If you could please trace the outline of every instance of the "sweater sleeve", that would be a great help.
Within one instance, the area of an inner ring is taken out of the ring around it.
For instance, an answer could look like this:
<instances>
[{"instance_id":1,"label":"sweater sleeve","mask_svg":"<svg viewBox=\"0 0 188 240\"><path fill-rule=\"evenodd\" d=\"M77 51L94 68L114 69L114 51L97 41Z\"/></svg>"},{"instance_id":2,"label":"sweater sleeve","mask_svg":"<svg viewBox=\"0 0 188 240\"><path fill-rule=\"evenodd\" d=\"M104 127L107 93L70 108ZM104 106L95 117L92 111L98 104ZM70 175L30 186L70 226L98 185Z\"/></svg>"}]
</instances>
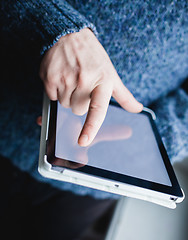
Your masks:
<instances>
[{"instance_id":1,"label":"sweater sleeve","mask_svg":"<svg viewBox=\"0 0 188 240\"><path fill-rule=\"evenodd\" d=\"M159 99L154 103L153 108L157 116L157 126L158 128L166 148L170 159L172 163L182 160L188 156L188 93L184 88L180 88L172 92L166 96ZM184 83L188 84L188 81Z\"/></svg>"},{"instance_id":2,"label":"sweater sleeve","mask_svg":"<svg viewBox=\"0 0 188 240\"><path fill-rule=\"evenodd\" d=\"M1 27L3 34L2 33L4 43L8 45L12 39L18 45L23 45L23 43L30 47L31 51L44 53L47 49L51 47L60 37L70 33L76 32L84 28L88 27L97 35L95 26L65 1L51 0L37 0L39 1L31 0L26 1L20 0L2 0L1 3Z\"/></svg>"}]
</instances>

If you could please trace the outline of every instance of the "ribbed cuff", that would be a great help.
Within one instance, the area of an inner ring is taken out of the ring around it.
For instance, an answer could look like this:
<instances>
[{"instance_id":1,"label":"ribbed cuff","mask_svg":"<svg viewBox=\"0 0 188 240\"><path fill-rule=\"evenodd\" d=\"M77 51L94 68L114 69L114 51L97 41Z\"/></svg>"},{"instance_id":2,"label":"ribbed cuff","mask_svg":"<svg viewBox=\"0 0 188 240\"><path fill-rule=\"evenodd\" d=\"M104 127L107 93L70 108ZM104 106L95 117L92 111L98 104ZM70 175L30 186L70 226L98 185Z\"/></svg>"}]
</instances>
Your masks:
<instances>
[{"instance_id":1,"label":"ribbed cuff","mask_svg":"<svg viewBox=\"0 0 188 240\"><path fill-rule=\"evenodd\" d=\"M85 28L89 28L93 31L96 36L97 32L95 26L65 1L51 0L43 1L39 1L31 0L29 1L20 1L30 12L32 21L35 21L37 27L36 31L40 32L44 43L41 49L41 54L44 54L45 51L51 47L64 35L80 31L80 30Z\"/></svg>"}]
</instances>

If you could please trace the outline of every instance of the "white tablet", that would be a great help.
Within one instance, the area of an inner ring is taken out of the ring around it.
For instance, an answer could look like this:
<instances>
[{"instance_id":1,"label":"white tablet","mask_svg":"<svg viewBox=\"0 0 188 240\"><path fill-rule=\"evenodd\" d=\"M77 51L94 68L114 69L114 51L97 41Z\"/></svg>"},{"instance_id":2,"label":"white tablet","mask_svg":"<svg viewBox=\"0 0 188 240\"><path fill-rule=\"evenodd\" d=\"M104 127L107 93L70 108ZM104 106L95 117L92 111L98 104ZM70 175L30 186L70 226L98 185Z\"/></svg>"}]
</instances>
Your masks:
<instances>
[{"instance_id":1,"label":"white tablet","mask_svg":"<svg viewBox=\"0 0 188 240\"><path fill-rule=\"evenodd\" d=\"M110 103L104 122L92 144L87 147L82 147L78 145L77 140L86 116L77 116L72 113L70 109L63 108L57 101L53 102L48 99L45 94L44 100L39 162L39 171L43 176L69 182L122 195L150 201L171 208L175 208L177 202L181 202L184 197L183 192L180 187L155 124L155 115L151 110L146 108L139 114L130 113L122 109L117 103Z\"/></svg>"}]
</instances>

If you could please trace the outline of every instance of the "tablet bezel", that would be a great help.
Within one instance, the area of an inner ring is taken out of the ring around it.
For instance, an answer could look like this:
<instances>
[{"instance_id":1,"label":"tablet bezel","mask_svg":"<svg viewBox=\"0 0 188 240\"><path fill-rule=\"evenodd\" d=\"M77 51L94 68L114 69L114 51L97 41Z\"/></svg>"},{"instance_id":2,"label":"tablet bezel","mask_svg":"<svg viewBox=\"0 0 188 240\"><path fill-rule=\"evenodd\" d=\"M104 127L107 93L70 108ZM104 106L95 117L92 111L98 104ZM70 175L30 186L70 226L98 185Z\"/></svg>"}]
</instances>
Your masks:
<instances>
[{"instance_id":1,"label":"tablet bezel","mask_svg":"<svg viewBox=\"0 0 188 240\"><path fill-rule=\"evenodd\" d=\"M55 145L56 133L57 111L57 101L50 101L50 111L48 129L48 136L46 148L47 160L52 166L62 167L63 169L67 169L77 171L84 174L89 174L93 176L116 181L147 189L175 196L179 198L183 197L181 189L179 185L172 166L171 164L165 148L161 139L161 138L151 114L148 112L143 110L140 114L145 114L149 120L154 133L155 138L159 148L164 164L171 182L172 186L169 186L150 181L130 176L125 175L118 173L86 165L75 169L60 165L59 162L60 159L55 156ZM117 107L122 107L118 103L110 101L110 104ZM64 161L75 163L67 159Z\"/></svg>"}]
</instances>

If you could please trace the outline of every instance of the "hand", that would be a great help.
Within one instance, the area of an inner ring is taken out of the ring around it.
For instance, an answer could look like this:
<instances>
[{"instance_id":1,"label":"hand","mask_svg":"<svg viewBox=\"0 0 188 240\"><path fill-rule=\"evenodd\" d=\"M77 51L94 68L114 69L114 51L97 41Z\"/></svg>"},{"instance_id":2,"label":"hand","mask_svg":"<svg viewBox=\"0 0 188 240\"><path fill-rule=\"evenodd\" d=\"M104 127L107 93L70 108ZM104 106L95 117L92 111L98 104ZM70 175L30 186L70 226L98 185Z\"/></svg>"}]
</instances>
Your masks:
<instances>
[{"instance_id":1,"label":"hand","mask_svg":"<svg viewBox=\"0 0 188 240\"><path fill-rule=\"evenodd\" d=\"M88 112L86 120L82 129L77 143L82 146L87 146L92 142L104 120L111 96L113 96L122 107L128 111L133 112L140 112L143 108L142 104L138 102L123 84L118 75L108 55L91 30L86 28L76 33L69 34L60 38L60 40L50 49L46 53L41 63L40 72L40 76L44 83L45 88L48 95L51 100L58 100L64 107L72 109L72 112L78 115L82 115Z\"/></svg>"}]
</instances>

